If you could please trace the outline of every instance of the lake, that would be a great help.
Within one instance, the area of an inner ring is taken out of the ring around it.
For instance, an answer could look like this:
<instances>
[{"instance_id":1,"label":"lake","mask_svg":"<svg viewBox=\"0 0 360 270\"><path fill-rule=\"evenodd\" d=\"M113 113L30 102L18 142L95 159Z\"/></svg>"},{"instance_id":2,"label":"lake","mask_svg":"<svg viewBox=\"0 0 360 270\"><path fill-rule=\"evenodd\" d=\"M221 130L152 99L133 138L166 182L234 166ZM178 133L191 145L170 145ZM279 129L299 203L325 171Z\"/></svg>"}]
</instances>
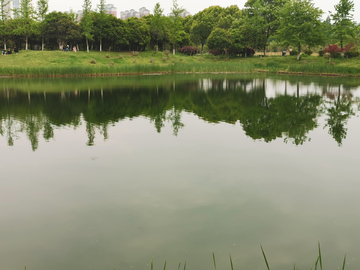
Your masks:
<instances>
[{"instance_id":1,"label":"lake","mask_svg":"<svg viewBox=\"0 0 360 270\"><path fill-rule=\"evenodd\" d=\"M260 243L264 249L271 269L307 269L314 268L320 242L324 270L341 268L346 253L346 269L360 269L360 195L359 165L360 133L359 108L360 104L360 80L356 78L311 77L256 74L199 74L183 75L83 78L1 78L0 83L0 269L37 269L70 270L89 269L151 269L152 257L155 269L163 269L166 259L168 269L186 269L214 269L212 251L215 255L217 269L230 269L229 253L236 269L266 269Z\"/></svg>"}]
</instances>

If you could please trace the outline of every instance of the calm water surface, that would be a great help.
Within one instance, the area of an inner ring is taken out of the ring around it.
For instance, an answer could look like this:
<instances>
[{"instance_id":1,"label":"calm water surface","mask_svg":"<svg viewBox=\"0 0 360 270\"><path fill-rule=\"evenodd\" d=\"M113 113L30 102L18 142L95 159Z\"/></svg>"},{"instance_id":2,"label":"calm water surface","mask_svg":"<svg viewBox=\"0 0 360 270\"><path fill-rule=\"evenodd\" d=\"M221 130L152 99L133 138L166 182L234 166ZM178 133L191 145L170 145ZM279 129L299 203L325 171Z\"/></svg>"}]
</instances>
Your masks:
<instances>
[{"instance_id":1,"label":"calm water surface","mask_svg":"<svg viewBox=\"0 0 360 270\"><path fill-rule=\"evenodd\" d=\"M360 122L359 118L360 80L355 79L241 75L177 76L155 76L66 79L0 79L0 270L23 269L26 262L28 269L149 269L152 256L155 269L162 269L166 259L168 269L175 270L186 261L186 269L213 269L212 252L216 255L218 269L230 269L229 252L232 256L235 269L266 269L259 243L264 247L271 269L292 269L295 262L299 269L311 269L317 257L317 241L321 243L324 268L335 269L342 266L343 255L347 254L347 269L360 269L360 183L359 176Z\"/></svg>"}]
</instances>

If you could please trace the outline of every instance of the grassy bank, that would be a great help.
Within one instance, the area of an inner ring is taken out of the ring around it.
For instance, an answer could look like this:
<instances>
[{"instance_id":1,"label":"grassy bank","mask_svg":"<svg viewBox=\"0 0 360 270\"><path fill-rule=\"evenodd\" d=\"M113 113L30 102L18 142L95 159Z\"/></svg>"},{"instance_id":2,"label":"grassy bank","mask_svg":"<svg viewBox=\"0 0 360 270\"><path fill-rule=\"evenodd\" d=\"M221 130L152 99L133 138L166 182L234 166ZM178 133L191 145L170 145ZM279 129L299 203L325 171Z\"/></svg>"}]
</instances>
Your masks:
<instances>
[{"instance_id":1,"label":"grassy bank","mask_svg":"<svg viewBox=\"0 0 360 270\"><path fill-rule=\"evenodd\" d=\"M173 55L167 55L162 52L155 53L150 51L144 52L140 52L137 56L130 52L92 52L88 53L84 52L40 51L21 51L19 54L13 55L2 56L0 70L0 76L76 76L91 75L95 76L139 74L150 73L200 73L219 72L223 73L242 72L299 73L306 74L329 75L339 75L360 76L360 60L356 59L336 59L332 60L332 65L329 64L328 60L317 56L307 56L303 55L301 60L297 61L295 56L283 56L253 57L249 58L205 55L188 56L179 54Z\"/></svg>"}]
</instances>

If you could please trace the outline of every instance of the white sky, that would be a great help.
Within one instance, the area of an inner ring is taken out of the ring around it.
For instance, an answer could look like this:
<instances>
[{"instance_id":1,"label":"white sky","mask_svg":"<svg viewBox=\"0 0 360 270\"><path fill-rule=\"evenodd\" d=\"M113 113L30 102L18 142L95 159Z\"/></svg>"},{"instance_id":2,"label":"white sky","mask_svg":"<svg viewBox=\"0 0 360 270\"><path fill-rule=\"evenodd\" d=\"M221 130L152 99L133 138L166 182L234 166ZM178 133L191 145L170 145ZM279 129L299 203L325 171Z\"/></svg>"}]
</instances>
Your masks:
<instances>
[{"instance_id":1,"label":"white sky","mask_svg":"<svg viewBox=\"0 0 360 270\"><path fill-rule=\"evenodd\" d=\"M133 9L137 11L142 7L146 7L148 9L152 12L154 7L157 2L160 2L161 7L164 9L164 14L170 13L170 8L172 5L172 0L168 0L164 1L160 0L143 0L129 1L111 0L107 0L106 3L109 4L113 4L117 7L118 17L120 11L123 11ZM178 0L178 4L189 11L193 15L198 12L210 6L218 5L224 7L232 5L238 5L241 10L244 6L246 0L235 1L231 0L211 0L195 2L191 0ZM75 11L82 9L83 0L49 0L49 11L69 11L71 7ZM321 8L324 12L326 17L329 11L333 11L334 4L338 4L339 0L313 0L315 6ZM355 7L354 17L355 21L360 22L360 0L353 0ZM95 8L99 2L99 0L93 0L93 8ZM38 0L33 0L34 5Z\"/></svg>"}]
</instances>

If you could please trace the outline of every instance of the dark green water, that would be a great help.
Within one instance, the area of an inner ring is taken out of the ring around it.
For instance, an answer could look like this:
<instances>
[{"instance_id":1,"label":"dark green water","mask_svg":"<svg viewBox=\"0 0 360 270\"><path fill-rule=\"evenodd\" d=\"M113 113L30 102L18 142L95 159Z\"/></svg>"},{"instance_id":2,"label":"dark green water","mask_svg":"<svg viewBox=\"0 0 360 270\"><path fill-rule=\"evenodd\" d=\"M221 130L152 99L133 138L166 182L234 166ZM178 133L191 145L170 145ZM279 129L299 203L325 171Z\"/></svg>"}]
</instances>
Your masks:
<instances>
[{"instance_id":1,"label":"dark green water","mask_svg":"<svg viewBox=\"0 0 360 270\"><path fill-rule=\"evenodd\" d=\"M341 268L343 257L347 254L347 269L360 269L360 195L359 165L360 133L359 107L360 101L360 79L251 75L179 75L70 79L0 79L0 269L23 269L25 262L28 269L150 269L150 261L154 257L154 269L162 269L166 259L168 269L176 269L186 261L186 269L213 269L212 252L216 255L217 269L230 269L229 252L232 256L235 269L266 269L259 243L264 247L271 269L293 269L294 262L300 270L313 268L318 253L317 242L321 241L324 270Z\"/></svg>"}]
</instances>

